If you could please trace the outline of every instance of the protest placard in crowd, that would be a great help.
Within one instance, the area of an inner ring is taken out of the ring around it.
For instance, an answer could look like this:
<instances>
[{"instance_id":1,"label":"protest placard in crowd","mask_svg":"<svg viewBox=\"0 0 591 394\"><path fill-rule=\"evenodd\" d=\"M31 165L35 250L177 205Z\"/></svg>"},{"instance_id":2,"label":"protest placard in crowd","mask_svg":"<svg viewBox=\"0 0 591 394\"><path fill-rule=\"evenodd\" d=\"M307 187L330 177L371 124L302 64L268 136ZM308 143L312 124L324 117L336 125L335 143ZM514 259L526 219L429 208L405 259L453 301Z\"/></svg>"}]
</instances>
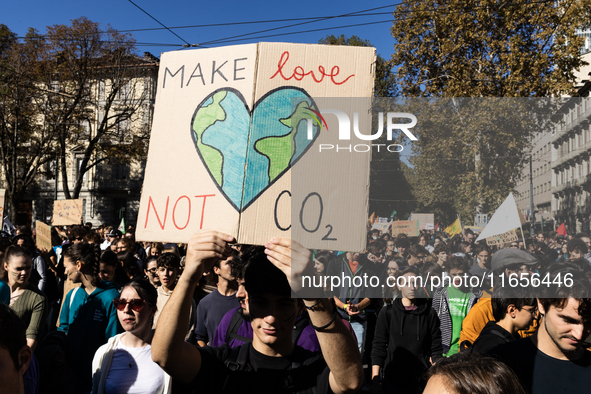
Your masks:
<instances>
[{"instance_id":1,"label":"protest placard in crowd","mask_svg":"<svg viewBox=\"0 0 591 394\"><path fill-rule=\"evenodd\" d=\"M422 230L433 230L435 227L434 213L414 213L414 211L411 215L410 220L418 220L419 222L419 229Z\"/></svg>"},{"instance_id":2,"label":"protest placard in crowd","mask_svg":"<svg viewBox=\"0 0 591 394\"><path fill-rule=\"evenodd\" d=\"M487 245L492 246L496 245L501 246L508 243L518 241L518 236L515 230L511 230L501 234L497 235L487 238L486 237L486 241Z\"/></svg>"},{"instance_id":3,"label":"protest placard in crowd","mask_svg":"<svg viewBox=\"0 0 591 394\"><path fill-rule=\"evenodd\" d=\"M366 237L364 229L350 224L365 222L367 217L370 151L352 150L356 135L345 141L338 140L347 130L342 130L332 103L315 98L371 98L374 82L375 48L275 43L261 43L229 47L164 53L161 59L153 125L139 213L136 238L147 241L186 242L194 233L204 230L216 230L235 236L240 243L263 244L273 237L293 238L310 248L359 251L365 247ZM355 121L369 135L372 119L367 110L350 101L337 103L357 112ZM347 145L344 150L334 149L335 141Z\"/></svg>"},{"instance_id":4,"label":"protest placard in crowd","mask_svg":"<svg viewBox=\"0 0 591 394\"><path fill-rule=\"evenodd\" d=\"M402 233L410 237L414 237L420 234L419 224L419 220L408 220L406 221L396 221L392 222L392 232L391 230L392 237Z\"/></svg>"},{"instance_id":5,"label":"protest placard in crowd","mask_svg":"<svg viewBox=\"0 0 591 394\"><path fill-rule=\"evenodd\" d=\"M40 221L35 221L36 235L36 245L39 250L49 250L52 248L51 235L51 227L44 223Z\"/></svg>"},{"instance_id":6,"label":"protest placard in crowd","mask_svg":"<svg viewBox=\"0 0 591 394\"><path fill-rule=\"evenodd\" d=\"M70 225L81 224L82 220L83 199L71 199L69 200L55 200L54 203L52 225Z\"/></svg>"}]
</instances>

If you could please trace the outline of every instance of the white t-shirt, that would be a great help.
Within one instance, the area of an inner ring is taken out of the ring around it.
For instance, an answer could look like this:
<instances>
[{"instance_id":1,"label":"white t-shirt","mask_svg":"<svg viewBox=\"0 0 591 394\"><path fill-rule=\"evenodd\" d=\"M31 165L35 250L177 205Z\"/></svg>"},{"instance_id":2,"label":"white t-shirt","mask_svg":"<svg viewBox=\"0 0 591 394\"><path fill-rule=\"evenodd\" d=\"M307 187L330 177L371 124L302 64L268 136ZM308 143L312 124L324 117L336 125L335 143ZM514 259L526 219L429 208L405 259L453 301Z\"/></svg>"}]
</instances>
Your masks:
<instances>
[{"instance_id":1,"label":"white t-shirt","mask_svg":"<svg viewBox=\"0 0 591 394\"><path fill-rule=\"evenodd\" d=\"M119 337L115 343L113 356L110 368L105 383L105 394L162 394L164 389L164 383L165 375L163 370L155 363L151 360L151 345L139 348L132 348L125 346L121 342Z\"/></svg>"}]
</instances>

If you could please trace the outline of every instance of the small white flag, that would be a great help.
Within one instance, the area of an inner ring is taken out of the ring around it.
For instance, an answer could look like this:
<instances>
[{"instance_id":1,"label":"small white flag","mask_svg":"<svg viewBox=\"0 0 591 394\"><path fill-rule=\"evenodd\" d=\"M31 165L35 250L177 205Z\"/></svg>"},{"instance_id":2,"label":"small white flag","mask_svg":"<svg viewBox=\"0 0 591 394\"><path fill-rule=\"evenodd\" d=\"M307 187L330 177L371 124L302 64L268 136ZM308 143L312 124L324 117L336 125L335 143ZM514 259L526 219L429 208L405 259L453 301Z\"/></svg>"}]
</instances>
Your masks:
<instances>
[{"instance_id":1,"label":"small white flag","mask_svg":"<svg viewBox=\"0 0 591 394\"><path fill-rule=\"evenodd\" d=\"M511 192L506 199L499 207L490 219L488 223L479 236L476 241L477 242L484 239L505 233L521 226L518 209L513 196Z\"/></svg>"}]
</instances>

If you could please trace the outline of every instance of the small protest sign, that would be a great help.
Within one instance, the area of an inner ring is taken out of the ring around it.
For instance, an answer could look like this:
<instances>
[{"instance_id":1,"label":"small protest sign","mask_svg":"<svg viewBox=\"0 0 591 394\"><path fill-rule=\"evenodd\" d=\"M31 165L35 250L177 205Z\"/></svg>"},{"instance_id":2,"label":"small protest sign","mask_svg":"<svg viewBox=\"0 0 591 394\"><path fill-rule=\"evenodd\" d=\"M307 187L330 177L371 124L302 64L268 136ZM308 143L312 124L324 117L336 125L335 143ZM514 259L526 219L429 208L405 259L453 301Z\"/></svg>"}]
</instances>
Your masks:
<instances>
[{"instance_id":1,"label":"small protest sign","mask_svg":"<svg viewBox=\"0 0 591 394\"><path fill-rule=\"evenodd\" d=\"M391 222L378 222L373 224L372 229L376 229L381 231L383 233L387 232Z\"/></svg>"},{"instance_id":2,"label":"small protest sign","mask_svg":"<svg viewBox=\"0 0 591 394\"><path fill-rule=\"evenodd\" d=\"M81 224L82 220L83 199L72 199L70 200L55 200L53 212L52 225L76 225Z\"/></svg>"},{"instance_id":3,"label":"small protest sign","mask_svg":"<svg viewBox=\"0 0 591 394\"><path fill-rule=\"evenodd\" d=\"M36 221L35 225L36 229L36 245L39 250L49 250L52 248L51 235L51 227L44 223L40 221Z\"/></svg>"},{"instance_id":4,"label":"small protest sign","mask_svg":"<svg viewBox=\"0 0 591 394\"><path fill-rule=\"evenodd\" d=\"M490 246L507 244L508 243L518 241L518 237L516 232L515 230L511 230L502 234L496 235L492 237L486 238L486 243Z\"/></svg>"},{"instance_id":5,"label":"small protest sign","mask_svg":"<svg viewBox=\"0 0 591 394\"><path fill-rule=\"evenodd\" d=\"M392 222L392 229L391 234L394 236L401 233L405 234L410 237L414 237L420 234L419 224L419 220L408 220L406 221L398 221Z\"/></svg>"},{"instance_id":6,"label":"small protest sign","mask_svg":"<svg viewBox=\"0 0 591 394\"><path fill-rule=\"evenodd\" d=\"M413 220L418 220L419 222L419 227L420 231L425 229L430 230L434 229L435 222L433 213L412 213L410 219Z\"/></svg>"}]
</instances>

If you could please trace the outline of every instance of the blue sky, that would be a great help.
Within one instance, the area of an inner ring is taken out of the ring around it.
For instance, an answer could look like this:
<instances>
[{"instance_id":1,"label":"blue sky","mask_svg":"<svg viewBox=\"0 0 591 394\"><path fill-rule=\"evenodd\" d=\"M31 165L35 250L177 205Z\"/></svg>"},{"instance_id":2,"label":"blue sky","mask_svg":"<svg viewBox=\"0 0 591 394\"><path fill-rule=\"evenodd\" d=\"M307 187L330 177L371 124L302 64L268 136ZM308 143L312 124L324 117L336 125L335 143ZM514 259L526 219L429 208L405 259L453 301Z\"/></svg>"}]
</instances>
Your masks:
<instances>
[{"instance_id":1,"label":"blue sky","mask_svg":"<svg viewBox=\"0 0 591 394\"><path fill-rule=\"evenodd\" d=\"M247 1L222 0L211 2L176 0L168 1L132 0L138 5L165 25L171 27L302 18L337 16L374 8L390 6L366 12L375 15L334 18L252 35L245 34L310 21L304 20L224 26L173 29L182 39L192 44L203 44L210 47L265 41L307 43L316 43L328 34L351 36L355 35L368 40L377 48L377 52L387 59L391 56L394 41L389 32L395 0L362 2L350 0L332 1L302 0L295 2L280 2L268 0ZM71 20L83 16L104 26L108 24L119 30L127 30L161 28L159 24L127 0L77 1L20 0L3 2L0 21L19 35L24 35L29 27L45 32L46 26L56 24L69 24ZM138 43L138 52L148 51L158 56L165 51L177 50L185 43L167 30L132 31ZM332 29L312 32L262 38L262 36L327 28ZM230 42L210 42L239 35L247 40ZM339 26L366 23L364 26L344 27ZM143 44L168 44L164 45L147 45Z\"/></svg>"}]
</instances>

